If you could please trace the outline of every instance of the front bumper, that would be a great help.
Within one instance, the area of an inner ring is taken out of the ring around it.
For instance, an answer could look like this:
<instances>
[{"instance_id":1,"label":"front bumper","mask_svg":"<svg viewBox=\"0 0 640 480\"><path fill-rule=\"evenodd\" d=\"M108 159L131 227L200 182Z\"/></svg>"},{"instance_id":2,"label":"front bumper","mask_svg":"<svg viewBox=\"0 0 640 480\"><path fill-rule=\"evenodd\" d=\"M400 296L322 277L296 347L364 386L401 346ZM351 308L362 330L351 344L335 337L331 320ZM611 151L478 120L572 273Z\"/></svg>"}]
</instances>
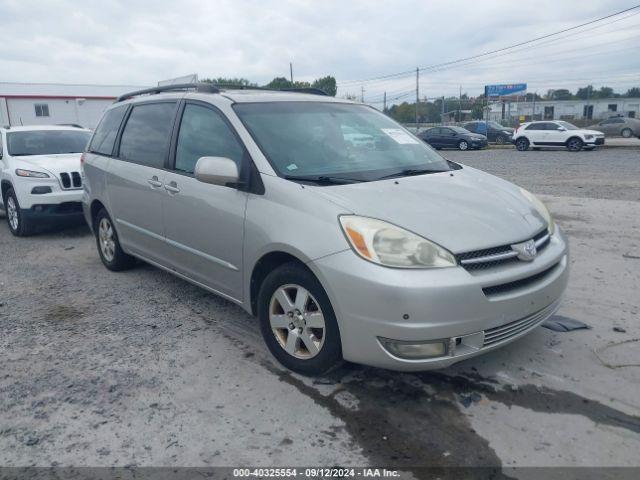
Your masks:
<instances>
[{"instance_id":1,"label":"front bumper","mask_svg":"<svg viewBox=\"0 0 640 480\"><path fill-rule=\"evenodd\" d=\"M343 355L346 360L368 365L402 371L415 371L442 368L462 360L496 349L521 337L536 327L555 312L568 282L568 244L559 228L548 245L533 262L523 262L472 272L460 267L426 270L414 270L386 268L364 261L348 250L316 260L310 266L321 280L332 302L340 328ZM381 345L379 338L408 341L444 340L449 347L445 356L427 359L409 360L394 356ZM523 282L521 286L494 295L483 292L483 288L516 282L537 275L534 283Z\"/></svg>"}]
</instances>

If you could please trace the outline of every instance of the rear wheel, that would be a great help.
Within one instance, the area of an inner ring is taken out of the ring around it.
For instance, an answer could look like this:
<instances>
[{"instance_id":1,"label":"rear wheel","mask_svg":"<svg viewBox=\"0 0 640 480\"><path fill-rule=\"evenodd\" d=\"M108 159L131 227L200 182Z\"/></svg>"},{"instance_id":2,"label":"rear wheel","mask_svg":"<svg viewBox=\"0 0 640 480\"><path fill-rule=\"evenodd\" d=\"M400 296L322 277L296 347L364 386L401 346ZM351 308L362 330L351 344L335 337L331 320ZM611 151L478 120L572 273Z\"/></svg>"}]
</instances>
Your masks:
<instances>
[{"instance_id":1,"label":"rear wheel","mask_svg":"<svg viewBox=\"0 0 640 480\"><path fill-rule=\"evenodd\" d=\"M12 234L16 236L27 236L31 234L33 230L32 222L23 215L16 195L14 190L11 187L7 192L4 200L6 212L7 223Z\"/></svg>"},{"instance_id":2,"label":"rear wheel","mask_svg":"<svg viewBox=\"0 0 640 480\"><path fill-rule=\"evenodd\" d=\"M621 133L622 137L626 138L630 138L633 134L632 130L628 128L626 128L621 131Z\"/></svg>"},{"instance_id":3,"label":"rear wheel","mask_svg":"<svg viewBox=\"0 0 640 480\"><path fill-rule=\"evenodd\" d=\"M135 258L125 253L121 248L116 230L106 210L101 208L96 217L94 224L94 230L99 254L102 262L108 270L117 271L126 270L132 268L136 262Z\"/></svg>"},{"instance_id":4,"label":"rear wheel","mask_svg":"<svg viewBox=\"0 0 640 480\"><path fill-rule=\"evenodd\" d=\"M265 278L258 295L258 315L263 337L270 351L281 364L293 371L307 375L320 375L340 365L342 361L340 333L333 309L325 291L319 282L309 270L295 263L288 263L274 270Z\"/></svg>"},{"instance_id":5,"label":"rear wheel","mask_svg":"<svg viewBox=\"0 0 640 480\"><path fill-rule=\"evenodd\" d=\"M518 151L524 151L528 150L530 144L528 140L529 139L523 138L525 137L517 139L515 144Z\"/></svg>"},{"instance_id":6,"label":"rear wheel","mask_svg":"<svg viewBox=\"0 0 640 480\"><path fill-rule=\"evenodd\" d=\"M458 144L458 148L459 150L464 151L468 150L469 146L468 142L464 140L461 140Z\"/></svg>"},{"instance_id":7,"label":"rear wheel","mask_svg":"<svg viewBox=\"0 0 640 480\"><path fill-rule=\"evenodd\" d=\"M572 152L576 152L580 151L583 147L583 142L580 138L574 137L568 140L566 145L568 150Z\"/></svg>"}]
</instances>

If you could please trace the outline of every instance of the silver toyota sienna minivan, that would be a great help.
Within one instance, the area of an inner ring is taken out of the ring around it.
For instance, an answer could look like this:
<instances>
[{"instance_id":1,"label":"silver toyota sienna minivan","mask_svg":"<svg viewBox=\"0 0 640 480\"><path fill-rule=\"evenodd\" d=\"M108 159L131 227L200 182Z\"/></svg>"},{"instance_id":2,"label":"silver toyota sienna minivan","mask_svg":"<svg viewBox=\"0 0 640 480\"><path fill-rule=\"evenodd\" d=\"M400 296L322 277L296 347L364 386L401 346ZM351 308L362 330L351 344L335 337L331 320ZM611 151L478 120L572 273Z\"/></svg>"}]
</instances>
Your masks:
<instances>
[{"instance_id":1,"label":"silver toyota sienna minivan","mask_svg":"<svg viewBox=\"0 0 640 480\"><path fill-rule=\"evenodd\" d=\"M133 267L137 257L236 303L258 318L263 337L272 354L286 367L305 374L322 374L345 360L397 370L422 370L440 368L510 343L534 329L557 309L568 279L568 244L546 207L530 192L476 169L448 161L395 122L369 106L310 92L228 89L192 83L125 94L106 111L83 157L85 217L95 233L100 259L109 270L118 271Z\"/></svg>"}]
</instances>

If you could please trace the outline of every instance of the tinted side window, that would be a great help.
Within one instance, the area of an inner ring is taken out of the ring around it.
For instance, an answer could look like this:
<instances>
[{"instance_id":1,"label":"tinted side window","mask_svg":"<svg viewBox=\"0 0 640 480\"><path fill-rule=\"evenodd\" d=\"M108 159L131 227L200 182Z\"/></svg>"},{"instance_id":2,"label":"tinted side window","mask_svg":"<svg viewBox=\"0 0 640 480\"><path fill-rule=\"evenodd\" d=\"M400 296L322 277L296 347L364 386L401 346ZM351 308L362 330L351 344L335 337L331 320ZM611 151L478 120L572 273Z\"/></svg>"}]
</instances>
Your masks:
<instances>
[{"instance_id":1,"label":"tinted side window","mask_svg":"<svg viewBox=\"0 0 640 480\"><path fill-rule=\"evenodd\" d=\"M90 145L87 149L91 152L106 155L111 155L119 127L126 112L127 106L123 105L112 109L106 112L95 131Z\"/></svg>"},{"instance_id":2,"label":"tinted side window","mask_svg":"<svg viewBox=\"0 0 640 480\"><path fill-rule=\"evenodd\" d=\"M193 174L197 160L204 156L212 156L225 157L235 161L240 169L244 151L234 134L218 112L204 106L193 104L187 104L184 109L177 141L175 165L175 170Z\"/></svg>"},{"instance_id":3,"label":"tinted side window","mask_svg":"<svg viewBox=\"0 0 640 480\"><path fill-rule=\"evenodd\" d=\"M167 152L174 117L176 104L172 102L162 102L164 103L142 104L134 106L125 126L120 143L119 157L126 160L157 168L163 168Z\"/></svg>"},{"instance_id":4,"label":"tinted side window","mask_svg":"<svg viewBox=\"0 0 640 480\"><path fill-rule=\"evenodd\" d=\"M527 129L525 130L545 130L545 124L537 123L535 124L531 124L525 128Z\"/></svg>"}]
</instances>

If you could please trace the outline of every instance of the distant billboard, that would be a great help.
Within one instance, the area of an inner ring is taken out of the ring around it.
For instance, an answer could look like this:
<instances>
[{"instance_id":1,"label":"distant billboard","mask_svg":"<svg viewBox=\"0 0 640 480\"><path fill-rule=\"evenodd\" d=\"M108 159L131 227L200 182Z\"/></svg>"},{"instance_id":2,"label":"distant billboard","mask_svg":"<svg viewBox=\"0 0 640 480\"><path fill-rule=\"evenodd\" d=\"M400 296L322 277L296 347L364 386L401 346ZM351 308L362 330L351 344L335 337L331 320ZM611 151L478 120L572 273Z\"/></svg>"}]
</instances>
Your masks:
<instances>
[{"instance_id":1,"label":"distant billboard","mask_svg":"<svg viewBox=\"0 0 640 480\"><path fill-rule=\"evenodd\" d=\"M487 97L515 96L516 95L525 95L527 90L527 83L520 83L516 84L507 84L485 85L485 93Z\"/></svg>"}]
</instances>

